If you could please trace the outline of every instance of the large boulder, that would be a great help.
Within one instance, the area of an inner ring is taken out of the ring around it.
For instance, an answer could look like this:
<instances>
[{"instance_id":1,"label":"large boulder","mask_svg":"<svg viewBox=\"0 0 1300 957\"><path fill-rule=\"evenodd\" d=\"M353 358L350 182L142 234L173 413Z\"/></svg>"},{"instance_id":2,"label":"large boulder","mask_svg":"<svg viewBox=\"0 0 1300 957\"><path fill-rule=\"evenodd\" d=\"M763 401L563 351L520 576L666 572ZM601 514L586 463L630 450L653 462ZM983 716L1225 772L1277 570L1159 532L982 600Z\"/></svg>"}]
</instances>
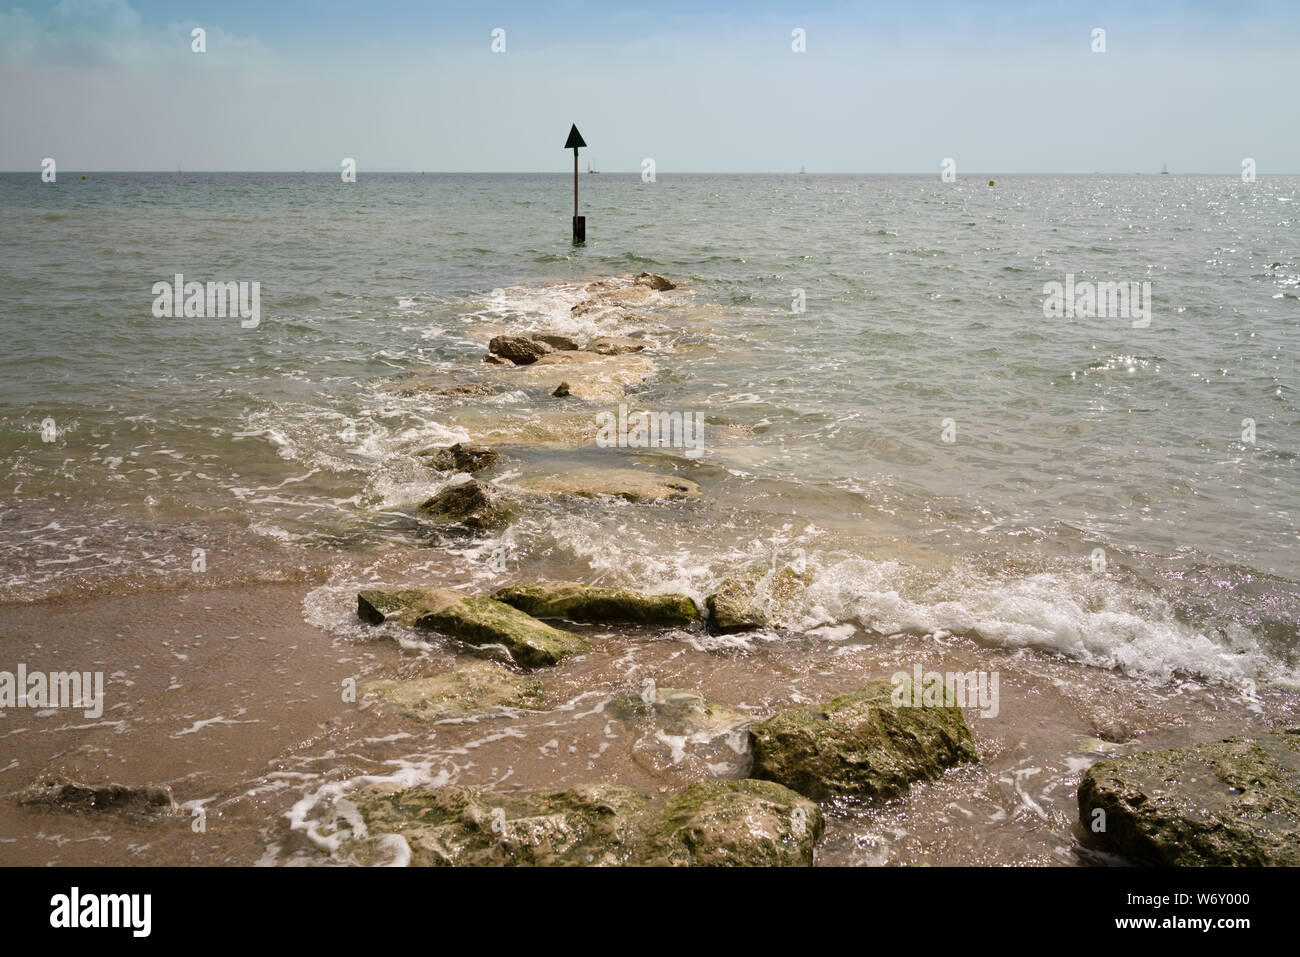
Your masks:
<instances>
[{"instance_id":1,"label":"large boulder","mask_svg":"<svg viewBox=\"0 0 1300 957\"><path fill-rule=\"evenodd\" d=\"M500 665L489 661L469 661L434 676L409 680L380 680L367 683L362 689L364 694L374 699L380 711L389 707L410 718L423 721L434 721L506 713L512 710L535 710L541 707L545 697L540 682L515 673Z\"/></svg>"},{"instance_id":2,"label":"large boulder","mask_svg":"<svg viewBox=\"0 0 1300 957\"><path fill-rule=\"evenodd\" d=\"M513 483L522 490L547 495L569 495L588 498L604 496L615 497L634 502L671 501L697 499L701 494L700 485L688 479L630 469L580 469L557 474L523 477Z\"/></svg>"},{"instance_id":3,"label":"large boulder","mask_svg":"<svg viewBox=\"0 0 1300 957\"><path fill-rule=\"evenodd\" d=\"M495 495L488 486L476 480L449 485L418 506L421 513L443 525L455 525L476 530L490 529L506 524L509 519L509 511L498 504Z\"/></svg>"},{"instance_id":4,"label":"large boulder","mask_svg":"<svg viewBox=\"0 0 1300 957\"><path fill-rule=\"evenodd\" d=\"M338 841L341 849L355 860L394 850L388 835L400 835L414 865L491 866L612 866L811 866L814 848L825 824L818 806L785 788L762 780L703 781L667 794L650 796L614 783L580 785L563 791L537 794L506 794L479 787L452 786L432 789L409 789L394 784L372 785L354 794L329 827L355 836ZM350 818L354 812L364 824L364 832Z\"/></svg>"},{"instance_id":5,"label":"large boulder","mask_svg":"<svg viewBox=\"0 0 1300 957\"><path fill-rule=\"evenodd\" d=\"M426 465L440 470L473 473L495 466L500 460L500 454L486 446L467 443L457 443L449 447L422 450L416 454L424 459Z\"/></svg>"},{"instance_id":6,"label":"large boulder","mask_svg":"<svg viewBox=\"0 0 1300 957\"><path fill-rule=\"evenodd\" d=\"M960 708L955 703L935 707L894 706L894 685L882 679L820 706L790 708L749 729L754 777L777 781L815 800L844 796L885 799L904 793L914 781L935 778L957 763L978 761L978 755ZM902 700L912 700L909 692Z\"/></svg>"},{"instance_id":7,"label":"large boulder","mask_svg":"<svg viewBox=\"0 0 1300 957\"><path fill-rule=\"evenodd\" d=\"M699 620L699 612L689 596L677 594L651 595L626 589L600 587L571 582L550 582L531 585L504 587L491 596L537 618L563 618L581 622L659 625L689 625Z\"/></svg>"},{"instance_id":8,"label":"large boulder","mask_svg":"<svg viewBox=\"0 0 1300 957\"><path fill-rule=\"evenodd\" d=\"M490 339L489 352L519 365L527 365L554 351L552 347L544 342L519 336L499 335Z\"/></svg>"},{"instance_id":9,"label":"large boulder","mask_svg":"<svg viewBox=\"0 0 1300 957\"><path fill-rule=\"evenodd\" d=\"M1097 763L1085 773L1078 794L1081 822L1100 844L1137 860L1167 866L1300 866L1300 727L1284 731L1245 736L1184 748L1145 752Z\"/></svg>"},{"instance_id":10,"label":"large boulder","mask_svg":"<svg viewBox=\"0 0 1300 957\"><path fill-rule=\"evenodd\" d=\"M789 625L797 615L799 602L807 588L809 577L786 567L775 569L754 569L723 580L706 600L711 629L721 633L726 633Z\"/></svg>"},{"instance_id":11,"label":"large boulder","mask_svg":"<svg viewBox=\"0 0 1300 957\"><path fill-rule=\"evenodd\" d=\"M469 595L447 588L404 588L400 589L365 589L358 593L357 616L371 625L392 621L415 628L436 631L462 640L473 645L503 645L516 662L526 667L554 665L567 656L587 650L586 641L578 635L552 627L508 605L485 597Z\"/></svg>"}]
</instances>

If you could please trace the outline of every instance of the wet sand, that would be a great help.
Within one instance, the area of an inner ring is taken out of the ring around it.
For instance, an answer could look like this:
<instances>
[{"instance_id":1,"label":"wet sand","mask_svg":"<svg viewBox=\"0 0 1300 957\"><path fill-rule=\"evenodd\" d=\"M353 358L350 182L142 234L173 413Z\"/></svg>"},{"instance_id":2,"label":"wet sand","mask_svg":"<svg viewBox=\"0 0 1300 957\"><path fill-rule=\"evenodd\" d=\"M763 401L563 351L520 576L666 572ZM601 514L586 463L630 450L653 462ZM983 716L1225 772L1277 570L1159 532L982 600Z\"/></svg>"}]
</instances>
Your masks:
<instances>
[{"instance_id":1,"label":"wet sand","mask_svg":"<svg viewBox=\"0 0 1300 957\"><path fill-rule=\"evenodd\" d=\"M344 700L347 679L412 678L437 673L459 659L494 656L434 635L426 642L392 625L372 630L354 621L357 577L396 580L397 568L435 560L428 552L386 556L378 566L340 566L324 581L91 598L86 601L0 606L0 631L8 648L26 648L28 668L104 670L107 701L99 721L68 711L9 710L0 726L6 746L0 786L10 796L48 771L86 782L169 785L180 808L173 814L73 813L0 801L0 864L346 864L309 838L312 827L360 778L399 776L411 781L488 785L501 790L550 790L590 781L613 781L651 792L709 777L744 777L749 767L743 736L698 744L664 741L651 724L621 720L603 707L614 696L639 693L646 683L695 691L761 720L785 706L823 700L899 670L997 671L1001 677L998 715L965 709L982 759L885 804L832 804L818 864L1086 864L1112 861L1088 848L1079 823L1075 792L1082 770L1105 755L1185 744L1288 723L1300 709L1294 696L1264 695L1255 703L1234 692L1164 688L1033 652L983 648L964 638L868 634L845 624L802 635L711 636L701 630L574 627L590 638L592 651L558 667L533 671L547 695L542 710L428 724L387 708ZM443 554L445 579L466 579L463 562ZM197 806L205 808L205 828L196 829Z\"/></svg>"}]
</instances>

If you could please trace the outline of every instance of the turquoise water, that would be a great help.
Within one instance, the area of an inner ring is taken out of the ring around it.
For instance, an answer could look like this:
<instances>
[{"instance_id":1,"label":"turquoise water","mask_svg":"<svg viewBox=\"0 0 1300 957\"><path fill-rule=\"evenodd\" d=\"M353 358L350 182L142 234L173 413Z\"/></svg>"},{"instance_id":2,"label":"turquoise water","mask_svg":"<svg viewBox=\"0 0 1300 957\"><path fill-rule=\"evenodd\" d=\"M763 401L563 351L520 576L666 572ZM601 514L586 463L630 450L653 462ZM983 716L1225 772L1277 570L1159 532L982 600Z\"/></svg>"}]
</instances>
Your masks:
<instances>
[{"instance_id":1,"label":"turquoise water","mask_svg":"<svg viewBox=\"0 0 1300 957\"><path fill-rule=\"evenodd\" d=\"M15 603L185 578L194 546L209 548L212 568L235 582L303 562L442 544L412 519L412 507L447 480L417 463L413 451L496 429L544 428L554 404L544 390L513 389L483 401L395 391L392 383L423 370L460 382L481 379L483 344L490 331L629 332L648 336L657 372L631 400L636 407L702 412L712 431L702 457L601 449L602 462L652 465L699 481L705 496L690 507L616 507L557 501L534 509L508 535L516 570L685 589L698 596L735 568L804 554L815 581L806 610L809 623L849 622L870 633L961 631L995 646L1036 648L1159 680L1298 682L1300 609L1297 326L1300 322L1300 179L1169 176L887 176L582 176L588 245L569 245L570 176L370 174L347 186L330 174L92 174L43 185L35 174L0 174L0 317L7 345L0 357L0 598ZM153 318L151 286L180 272L188 279L261 282L261 325L247 330L235 319ZM1075 281L1151 282L1153 311L1146 329L1121 318L1045 319L1044 284ZM603 328L571 313L578 287L549 285L647 270L671 277L681 293ZM523 468L563 462L568 452L533 442L518 453Z\"/></svg>"}]
</instances>

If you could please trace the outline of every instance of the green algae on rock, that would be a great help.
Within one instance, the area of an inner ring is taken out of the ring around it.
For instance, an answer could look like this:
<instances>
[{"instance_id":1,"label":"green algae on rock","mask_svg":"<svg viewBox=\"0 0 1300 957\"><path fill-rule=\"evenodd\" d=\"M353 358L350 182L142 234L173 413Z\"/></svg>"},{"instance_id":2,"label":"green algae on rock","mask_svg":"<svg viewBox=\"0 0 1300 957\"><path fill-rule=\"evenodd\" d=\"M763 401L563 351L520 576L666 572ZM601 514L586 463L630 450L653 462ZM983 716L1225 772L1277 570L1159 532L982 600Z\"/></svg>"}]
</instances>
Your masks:
<instances>
[{"instance_id":1,"label":"green algae on rock","mask_svg":"<svg viewBox=\"0 0 1300 957\"><path fill-rule=\"evenodd\" d=\"M537 618L564 618L574 621L600 623L625 623L655 625L691 625L700 619L699 611L689 596L677 594L651 595L627 589L591 586L573 582L548 582L531 585L505 587L493 593L492 597Z\"/></svg>"},{"instance_id":2,"label":"green algae on rock","mask_svg":"<svg viewBox=\"0 0 1300 957\"><path fill-rule=\"evenodd\" d=\"M407 717L424 721L435 721L506 712L512 709L535 710L542 706L544 698L541 682L514 673L504 667L489 661L468 661L442 674L411 680L383 680L370 682L363 686L363 693L378 700L381 707L388 704Z\"/></svg>"},{"instance_id":3,"label":"green algae on rock","mask_svg":"<svg viewBox=\"0 0 1300 957\"><path fill-rule=\"evenodd\" d=\"M457 525L476 530L483 530L502 526L508 522L509 512L497 504L494 494L488 486L476 479L449 485L419 505L419 511L445 525Z\"/></svg>"},{"instance_id":4,"label":"green algae on rock","mask_svg":"<svg viewBox=\"0 0 1300 957\"><path fill-rule=\"evenodd\" d=\"M720 780L696 783L670 794L649 796L615 783L580 785L564 791L538 794L503 794L481 787L452 786L429 789L406 789L394 784L370 785L351 797L349 809L356 808L368 836L401 835L415 865L638 866L809 866L824 825L818 806L772 781Z\"/></svg>"},{"instance_id":5,"label":"green algae on rock","mask_svg":"<svg viewBox=\"0 0 1300 957\"><path fill-rule=\"evenodd\" d=\"M820 706L790 708L749 729L754 777L777 781L815 800L849 796L885 799L901 794L915 781L936 778L954 764L978 761L978 755L960 709L955 703L942 707L894 707L891 698L893 685L881 679Z\"/></svg>"},{"instance_id":6,"label":"green algae on rock","mask_svg":"<svg viewBox=\"0 0 1300 957\"><path fill-rule=\"evenodd\" d=\"M793 617L797 603L809 584L809 577L784 566L779 569L753 569L723 580L706 600L711 629L723 633L783 626Z\"/></svg>"},{"instance_id":7,"label":"green algae on rock","mask_svg":"<svg viewBox=\"0 0 1300 957\"><path fill-rule=\"evenodd\" d=\"M1300 866L1300 727L1284 731L1245 736L1183 748L1145 752L1096 763L1084 775L1077 795L1083 827L1102 845L1140 861L1169 866Z\"/></svg>"},{"instance_id":8,"label":"green algae on rock","mask_svg":"<svg viewBox=\"0 0 1300 957\"><path fill-rule=\"evenodd\" d=\"M372 625L392 621L412 627L437 631L476 645L503 644L516 662L527 667L554 665L569 655L587 650L586 641L578 635L552 627L510 606L486 597L469 595L447 588L404 588L400 589L365 589L358 593L358 617Z\"/></svg>"}]
</instances>

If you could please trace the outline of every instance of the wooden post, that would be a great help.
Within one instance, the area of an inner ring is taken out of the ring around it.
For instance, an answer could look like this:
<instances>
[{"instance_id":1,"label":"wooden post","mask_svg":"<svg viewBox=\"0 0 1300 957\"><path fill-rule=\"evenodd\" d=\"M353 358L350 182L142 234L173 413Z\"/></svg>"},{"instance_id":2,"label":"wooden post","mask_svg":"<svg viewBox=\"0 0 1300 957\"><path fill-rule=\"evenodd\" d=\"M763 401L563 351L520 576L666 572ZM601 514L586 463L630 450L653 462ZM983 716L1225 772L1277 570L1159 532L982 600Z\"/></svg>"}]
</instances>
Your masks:
<instances>
[{"instance_id":1,"label":"wooden post","mask_svg":"<svg viewBox=\"0 0 1300 957\"><path fill-rule=\"evenodd\" d=\"M573 245L585 244L585 217L578 215L579 148L587 146L575 124L573 124L564 148L572 148L574 155L574 210L572 224Z\"/></svg>"}]
</instances>

